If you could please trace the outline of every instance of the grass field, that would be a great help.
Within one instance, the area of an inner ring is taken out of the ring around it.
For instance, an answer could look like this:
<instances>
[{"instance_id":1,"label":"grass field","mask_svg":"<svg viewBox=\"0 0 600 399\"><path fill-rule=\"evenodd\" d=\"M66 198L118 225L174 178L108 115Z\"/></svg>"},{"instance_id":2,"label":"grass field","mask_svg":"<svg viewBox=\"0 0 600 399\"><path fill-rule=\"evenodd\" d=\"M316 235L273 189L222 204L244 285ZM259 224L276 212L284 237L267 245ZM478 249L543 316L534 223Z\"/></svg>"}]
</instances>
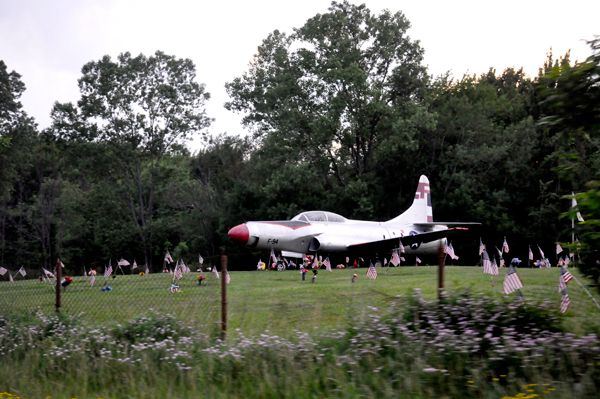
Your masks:
<instances>
[{"instance_id":1,"label":"grass field","mask_svg":"<svg viewBox=\"0 0 600 399\"><path fill-rule=\"evenodd\" d=\"M419 289L426 300L437 296L437 266L380 269L377 281L365 277L366 269L335 270L331 273L320 270L315 284L311 283L309 274L303 282L299 271L265 272L230 272L232 281L228 288L228 330L239 329L247 333L257 333L266 330L284 335L294 330L307 331L327 329L345 326L352 317L363 312L367 306L385 307L396 295L412 295L415 289ZM206 325L216 325L220 322L221 282L211 273L203 273L208 278L201 287L195 281L197 273L190 273L180 282L181 290L178 294L168 291L171 276L164 274L118 276L108 281L113 291L103 293L104 279L99 277L93 288L79 276L63 295L61 313L69 315L83 313L84 320L94 323L123 322L152 310L176 315L180 320ZM13 283L6 281L0 282L0 314L33 314L39 309L49 314L54 311L55 294L50 286L35 280L18 280ZM600 311L574 279L568 286L572 306L562 320L568 330L577 333L600 331ZM449 290L469 289L473 292L501 298L504 274L493 278L494 288L489 275L484 275L478 267L446 267L445 268L445 287ZM559 307L561 296L558 292L558 269L523 269L517 270L525 286L522 292L525 298L547 303L551 307ZM571 271L585 286L586 280L572 267ZM600 302L600 297L591 286L588 291ZM359 276L356 283L351 283L350 278L355 271Z\"/></svg>"},{"instance_id":2,"label":"grass field","mask_svg":"<svg viewBox=\"0 0 600 399\"><path fill-rule=\"evenodd\" d=\"M101 291L105 281L101 277L93 288L80 277L64 293L61 317L35 316L36 311L54 315L54 290L35 279L0 283L0 397L51 398L276 398L462 398L466 397L550 399L567 398L595 398L600 387L600 311L575 280L568 285L572 304L566 315L559 316L558 269L519 269L525 299L545 304L540 306L501 293L504 275L493 278L494 283L476 267L446 267L446 290L460 292L441 301L428 302L411 298L417 288L428 301L437 297L437 267L404 267L379 270L377 281L366 278L366 269L319 271L316 284L301 280L300 271L268 272L232 272L228 293L228 340L218 340L220 313L220 281L208 272L206 286L197 286L194 273L184 276L179 294L169 292L170 275L122 276L110 280L111 292ZM586 280L574 269L569 269L585 286ZM349 281L355 271L359 275L357 283ZM600 300L593 287L589 293Z\"/></svg>"}]
</instances>

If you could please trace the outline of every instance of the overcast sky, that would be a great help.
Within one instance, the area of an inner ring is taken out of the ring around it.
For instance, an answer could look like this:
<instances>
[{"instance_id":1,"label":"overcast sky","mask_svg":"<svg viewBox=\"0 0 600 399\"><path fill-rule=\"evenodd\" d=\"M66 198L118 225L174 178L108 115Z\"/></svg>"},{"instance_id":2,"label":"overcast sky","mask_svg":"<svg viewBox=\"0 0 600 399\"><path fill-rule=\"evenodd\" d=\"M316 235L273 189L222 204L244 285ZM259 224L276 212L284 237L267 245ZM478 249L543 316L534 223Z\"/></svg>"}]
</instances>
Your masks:
<instances>
[{"instance_id":1,"label":"overcast sky","mask_svg":"<svg viewBox=\"0 0 600 399\"><path fill-rule=\"evenodd\" d=\"M327 12L330 2L322 0L286 1L265 0L243 1L164 1L137 0L123 1L101 0L0 0L0 58L12 69L21 74L28 89L21 99L25 109L43 129L50 124L49 113L54 102L76 102L79 97L77 83L82 65L108 54L114 58L121 52L152 54L157 50L182 58L191 58L197 66L198 81L205 84L212 97L207 107L208 115L216 119L210 132L244 133L239 116L224 109L223 105L228 99L223 85L244 72L262 40L275 29L289 33L315 14ZM582 41L600 33L600 0L542 2L529 0L492 2L463 0L398 1L384 0L352 1L357 4L364 3L375 14L386 8L393 12L402 11L412 24L409 34L412 39L420 40L430 73L436 76L450 70L456 78L468 73L480 74L493 67L500 71L508 67L523 67L528 74L535 77L551 46L556 58L571 48L573 60L583 60L590 55L589 47Z\"/></svg>"}]
</instances>

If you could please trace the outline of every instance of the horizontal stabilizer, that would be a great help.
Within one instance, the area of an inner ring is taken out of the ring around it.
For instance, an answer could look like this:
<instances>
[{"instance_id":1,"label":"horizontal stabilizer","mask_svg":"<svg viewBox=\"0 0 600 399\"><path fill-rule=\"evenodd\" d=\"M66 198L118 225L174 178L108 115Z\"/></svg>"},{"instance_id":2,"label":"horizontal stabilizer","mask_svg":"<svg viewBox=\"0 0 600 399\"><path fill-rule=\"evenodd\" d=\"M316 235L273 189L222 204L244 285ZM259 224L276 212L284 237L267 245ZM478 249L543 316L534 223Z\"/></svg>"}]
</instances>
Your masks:
<instances>
[{"instance_id":1,"label":"horizontal stabilizer","mask_svg":"<svg viewBox=\"0 0 600 399\"><path fill-rule=\"evenodd\" d=\"M399 247L399 240L401 240L403 245L405 246L417 243L425 243L466 233L468 228L455 227L446 230L427 232L410 236L406 236L399 238L397 237L389 239L381 240L365 243L351 245L347 246L349 251L358 252L390 251Z\"/></svg>"},{"instance_id":2,"label":"horizontal stabilizer","mask_svg":"<svg viewBox=\"0 0 600 399\"><path fill-rule=\"evenodd\" d=\"M465 225L480 226L481 224L482 223L474 222L415 222L417 223L412 223L416 226L420 226L427 227L441 225Z\"/></svg>"}]
</instances>

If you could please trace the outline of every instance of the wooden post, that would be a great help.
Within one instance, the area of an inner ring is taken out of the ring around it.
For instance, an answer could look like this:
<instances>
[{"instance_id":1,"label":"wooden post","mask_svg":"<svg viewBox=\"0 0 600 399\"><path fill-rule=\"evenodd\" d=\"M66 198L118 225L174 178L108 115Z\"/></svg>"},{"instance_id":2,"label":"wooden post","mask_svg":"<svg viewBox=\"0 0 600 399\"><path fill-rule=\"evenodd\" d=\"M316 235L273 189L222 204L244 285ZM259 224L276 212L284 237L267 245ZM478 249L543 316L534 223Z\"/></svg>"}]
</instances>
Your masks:
<instances>
[{"instance_id":1,"label":"wooden post","mask_svg":"<svg viewBox=\"0 0 600 399\"><path fill-rule=\"evenodd\" d=\"M438 295L440 299L444 288L444 249L442 245L440 245L438 251L438 262L439 260L438 267Z\"/></svg>"},{"instance_id":2,"label":"wooden post","mask_svg":"<svg viewBox=\"0 0 600 399\"><path fill-rule=\"evenodd\" d=\"M56 303L55 305L57 314L60 310L61 304L61 285L62 263L59 258L57 258L56 267Z\"/></svg>"},{"instance_id":3,"label":"wooden post","mask_svg":"<svg viewBox=\"0 0 600 399\"><path fill-rule=\"evenodd\" d=\"M221 260L221 273L222 295L222 326L221 339L223 340L225 339L227 320L227 286L226 282L227 266L227 257L224 249L222 249Z\"/></svg>"}]
</instances>

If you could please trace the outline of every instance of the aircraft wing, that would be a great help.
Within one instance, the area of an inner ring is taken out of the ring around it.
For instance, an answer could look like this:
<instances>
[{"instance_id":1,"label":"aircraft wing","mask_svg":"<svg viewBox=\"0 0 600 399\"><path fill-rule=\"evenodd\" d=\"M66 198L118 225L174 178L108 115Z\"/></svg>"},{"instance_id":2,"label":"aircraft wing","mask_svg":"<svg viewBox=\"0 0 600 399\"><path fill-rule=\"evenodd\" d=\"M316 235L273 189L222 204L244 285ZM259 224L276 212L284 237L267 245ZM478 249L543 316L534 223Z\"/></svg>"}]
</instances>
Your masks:
<instances>
[{"instance_id":1,"label":"aircraft wing","mask_svg":"<svg viewBox=\"0 0 600 399\"><path fill-rule=\"evenodd\" d=\"M354 252L366 252L389 251L399 247L399 239L401 240L403 245L406 246L416 243L424 243L438 240L445 237L447 238L466 233L468 228L457 227L445 230L428 232L423 233L410 236L398 237L382 240L374 241L366 243L355 244L347 246L348 250Z\"/></svg>"},{"instance_id":2,"label":"aircraft wing","mask_svg":"<svg viewBox=\"0 0 600 399\"><path fill-rule=\"evenodd\" d=\"M415 222L417 223L412 223L416 226L431 227L431 226L444 225L446 226L451 225L467 225L480 226L481 224L482 223L474 222Z\"/></svg>"}]
</instances>

